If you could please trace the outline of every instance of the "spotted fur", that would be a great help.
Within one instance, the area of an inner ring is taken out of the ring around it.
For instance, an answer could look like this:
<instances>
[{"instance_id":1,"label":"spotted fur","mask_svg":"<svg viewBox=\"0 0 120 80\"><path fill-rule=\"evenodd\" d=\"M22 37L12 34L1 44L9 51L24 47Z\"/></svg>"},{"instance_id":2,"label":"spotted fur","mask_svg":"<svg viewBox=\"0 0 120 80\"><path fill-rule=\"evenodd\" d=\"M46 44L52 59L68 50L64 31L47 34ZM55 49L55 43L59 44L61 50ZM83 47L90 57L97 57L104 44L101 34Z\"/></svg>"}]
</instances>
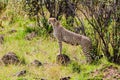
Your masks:
<instances>
[{"instance_id":1,"label":"spotted fur","mask_svg":"<svg viewBox=\"0 0 120 80\"><path fill-rule=\"evenodd\" d=\"M91 56L90 55L90 50L92 46L91 45L91 40L87 37L83 35L77 34L68 30L63 27L62 26L55 18L49 18L48 22L52 25L53 29L53 34L56 38L58 40L59 46L59 53L62 54L62 42L63 42L73 45L77 45L75 46L80 45L81 45L82 49L83 49L83 53L84 53L86 57L88 62L91 62L92 60Z\"/></svg>"}]
</instances>

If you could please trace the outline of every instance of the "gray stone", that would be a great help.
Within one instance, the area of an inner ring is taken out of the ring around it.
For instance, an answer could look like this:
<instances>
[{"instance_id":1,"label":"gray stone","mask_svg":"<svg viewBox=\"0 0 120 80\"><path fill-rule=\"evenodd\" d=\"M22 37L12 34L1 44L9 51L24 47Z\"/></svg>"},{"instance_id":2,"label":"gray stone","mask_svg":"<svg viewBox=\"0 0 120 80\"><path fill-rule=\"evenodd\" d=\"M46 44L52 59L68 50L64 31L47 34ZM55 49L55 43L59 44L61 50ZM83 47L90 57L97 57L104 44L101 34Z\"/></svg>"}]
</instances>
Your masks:
<instances>
[{"instance_id":1,"label":"gray stone","mask_svg":"<svg viewBox=\"0 0 120 80\"><path fill-rule=\"evenodd\" d=\"M70 77L62 77L64 78L60 78L60 80L70 80Z\"/></svg>"},{"instance_id":2,"label":"gray stone","mask_svg":"<svg viewBox=\"0 0 120 80\"><path fill-rule=\"evenodd\" d=\"M57 56L56 60L58 64L66 65L70 62L70 58L66 55L64 54L61 54L57 55Z\"/></svg>"},{"instance_id":3,"label":"gray stone","mask_svg":"<svg viewBox=\"0 0 120 80\"><path fill-rule=\"evenodd\" d=\"M42 64L39 60L35 60L30 64L37 67L38 67L42 65Z\"/></svg>"},{"instance_id":4,"label":"gray stone","mask_svg":"<svg viewBox=\"0 0 120 80\"><path fill-rule=\"evenodd\" d=\"M20 77L20 76L24 76L26 74L26 70L23 70L17 73L16 74L15 76Z\"/></svg>"},{"instance_id":5,"label":"gray stone","mask_svg":"<svg viewBox=\"0 0 120 80\"><path fill-rule=\"evenodd\" d=\"M5 65L10 64L16 64L20 62L18 58L14 52L9 52L3 56L2 59L2 60Z\"/></svg>"},{"instance_id":6,"label":"gray stone","mask_svg":"<svg viewBox=\"0 0 120 80\"><path fill-rule=\"evenodd\" d=\"M11 34L17 32L17 30L13 29L8 32L9 33Z\"/></svg>"}]
</instances>

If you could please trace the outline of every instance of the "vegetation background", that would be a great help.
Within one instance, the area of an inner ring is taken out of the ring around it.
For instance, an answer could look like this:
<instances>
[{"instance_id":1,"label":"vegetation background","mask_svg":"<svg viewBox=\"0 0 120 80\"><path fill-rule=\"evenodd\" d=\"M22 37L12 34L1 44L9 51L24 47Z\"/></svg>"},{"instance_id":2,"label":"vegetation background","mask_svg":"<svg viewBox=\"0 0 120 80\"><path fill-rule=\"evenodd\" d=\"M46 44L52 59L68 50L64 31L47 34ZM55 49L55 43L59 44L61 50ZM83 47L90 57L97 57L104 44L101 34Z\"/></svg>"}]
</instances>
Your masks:
<instances>
[{"instance_id":1,"label":"vegetation background","mask_svg":"<svg viewBox=\"0 0 120 80\"><path fill-rule=\"evenodd\" d=\"M64 0L0 0L0 36L4 36L4 39L0 39L0 58L2 58L6 53L10 52L14 52L22 63L16 65L14 64L4 65L1 59L0 63L0 80L39 80L43 79L52 80L57 80L70 77L70 80L120 80L120 66L119 68L120 62L120 0ZM91 38L92 42L93 48L91 55L94 60L92 64L86 64L84 55L82 53L80 46L73 46L63 43L63 54L69 55L71 62L67 65L61 65L56 63L56 57L58 53L58 48L59 48L58 44L56 40L52 34L52 26L48 25L47 21L49 17L54 17L58 19L64 27L70 30L79 34L85 35ZM42 64L42 66L38 67L33 66L29 64L35 60L39 60ZM18 77L13 75L22 70L26 70L26 75Z\"/></svg>"}]
</instances>

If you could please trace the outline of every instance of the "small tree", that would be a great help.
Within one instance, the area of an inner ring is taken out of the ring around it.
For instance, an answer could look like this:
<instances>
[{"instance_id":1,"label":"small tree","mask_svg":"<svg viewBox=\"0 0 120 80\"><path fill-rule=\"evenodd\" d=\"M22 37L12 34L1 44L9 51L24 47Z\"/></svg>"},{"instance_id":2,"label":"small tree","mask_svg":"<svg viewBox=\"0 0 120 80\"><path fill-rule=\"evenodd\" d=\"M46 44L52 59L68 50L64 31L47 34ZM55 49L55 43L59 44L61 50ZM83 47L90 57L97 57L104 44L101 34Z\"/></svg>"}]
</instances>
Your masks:
<instances>
[{"instance_id":1,"label":"small tree","mask_svg":"<svg viewBox=\"0 0 120 80\"><path fill-rule=\"evenodd\" d=\"M81 0L83 1L79 3L84 7L85 12L81 9L80 8L78 9L82 12L89 23L93 28L94 32L95 39L96 39L95 43L96 48L100 47L102 51L109 61L112 62L120 64L120 1L118 0L105 1L99 0L88 0L90 1ZM88 11L90 12L86 14L85 11L86 11ZM99 35L98 36L98 37L95 36Z\"/></svg>"}]
</instances>

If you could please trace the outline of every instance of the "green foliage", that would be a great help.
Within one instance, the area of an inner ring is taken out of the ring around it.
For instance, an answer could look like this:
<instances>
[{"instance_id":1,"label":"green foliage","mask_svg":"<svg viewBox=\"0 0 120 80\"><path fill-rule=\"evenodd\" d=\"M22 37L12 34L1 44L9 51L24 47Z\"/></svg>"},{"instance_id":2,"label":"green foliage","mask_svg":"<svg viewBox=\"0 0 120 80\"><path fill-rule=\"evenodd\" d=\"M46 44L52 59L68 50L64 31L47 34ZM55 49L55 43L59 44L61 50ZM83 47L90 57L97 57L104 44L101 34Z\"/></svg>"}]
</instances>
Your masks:
<instances>
[{"instance_id":1,"label":"green foliage","mask_svg":"<svg viewBox=\"0 0 120 80\"><path fill-rule=\"evenodd\" d=\"M79 72L81 72L81 68L80 64L79 64L76 62L72 62L70 66L71 66L73 72L81 73Z\"/></svg>"},{"instance_id":2,"label":"green foliage","mask_svg":"<svg viewBox=\"0 0 120 80\"><path fill-rule=\"evenodd\" d=\"M35 28L33 27L26 27L25 30L26 33L30 33L35 31Z\"/></svg>"},{"instance_id":3,"label":"green foliage","mask_svg":"<svg viewBox=\"0 0 120 80\"><path fill-rule=\"evenodd\" d=\"M61 20L61 24L64 25L62 26L69 30L73 30L73 26L72 28L68 23L67 25L66 19L62 18Z\"/></svg>"},{"instance_id":4,"label":"green foliage","mask_svg":"<svg viewBox=\"0 0 120 80\"><path fill-rule=\"evenodd\" d=\"M41 21L43 25L43 26L45 29L47 33L51 33L52 29L52 28L48 23L47 19L43 18L42 17Z\"/></svg>"},{"instance_id":5,"label":"green foliage","mask_svg":"<svg viewBox=\"0 0 120 80\"><path fill-rule=\"evenodd\" d=\"M23 30L19 30L18 33L17 32L15 38L19 40L20 39L24 39L26 34L27 33Z\"/></svg>"},{"instance_id":6,"label":"green foliage","mask_svg":"<svg viewBox=\"0 0 120 80\"><path fill-rule=\"evenodd\" d=\"M22 77L18 78L16 79L18 80L26 80L26 78Z\"/></svg>"},{"instance_id":7,"label":"green foliage","mask_svg":"<svg viewBox=\"0 0 120 80\"><path fill-rule=\"evenodd\" d=\"M119 8L118 10L119 5L119 1L113 1L115 0L107 1L98 1L100 0L93 1L91 0L87 2L87 1L84 0L81 2L85 4L83 5L82 3L82 5L86 11L86 12L88 11L90 12L86 14L84 10L80 9L79 9L83 14L89 23L92 27L94 32L94 37L91 38L95 39L93 41L93 45L97 47L94 48L98 48L95 50L97 50L97 54L102 53L106 56L109 61L112 62L119 64L120 59L119 50L120 52L119 47L120 47L119 43L120 39L119 37L117 37L119 33L119 28L117 27L119 24L117 20L119 16L117 13L119 12ZM112 56L110 51L113 51L113 55ZM112 50L108 50L111 48L113 48ZM96 8L97 6L97 10ZM110 45L112 46L109 46Z\"/></svg>"},{"instance_id":8,"label":"green foliage","mask_svg":"<svg viewBox=\"0 0 120 80\"><path fill-rule=\"evenodd\" d=\"M108 62L105 57L104 57L98 61L95 59L96 62L93 62L93 64L86 64L85 62L84 55L80 54L80 50L81 51L79 47L67 45L68 44L63 43L63 53L68 55L70 57L71 61L70 65L64 66L56 64L56 56L58 52L59 48L56 39L54 39L48 36L49 32L51 33L52 29L52 27L48 25L47 20L47 18L40 17L39 20L41 22L39 27L36 23L38 23L37 22L36 18L32 18L30 19L20 13L21 14L18 13L21 9L15 6L21 6L16 3L12 3L11 2L12 6L9 4L5 11L4 15L7 15L8 19L5 21L3 21L2 25L4 26L4 30L1 30L0 34L4 34L5 40L3 44L1 45L0 46L0 59L5 53L9 53L7 52L11 51L15 52L18 57L23 64L17 65L11 65L5 66L0 63L0 80L20 80L29 79L27 80L42 79L40 78L51 80L58 80L62 77L65 77L70 76L71 78L71 80L100 80L104 78L105 78L103 70L105 69L99 71L100 73L95 76L93 76L91 72L99 69L104 68L104 66L108 67L109 66L112 64L119 67L118 65ZM94 57L98 59L97 56L99 57L103 53L102 49L104 48L103 45L103 44L99 38L98 33L94 33L94 29L93 28L86 19L84 19L85 29L87 36L89 36L91 39L93 43L93 49L92 54L97 53L97 55L91 55ZM108 40L112 41L115 39L119 40L120 37L118 36L114 36L114 39L112 35L110 35L114 32L113 27L114 22L112 22L108 28L108 32L102 31L106 33L105 34L104 38ZM34 32L38 35L35 38L29 41L27 40L25 40L25 36L29 33L32 33L30 32ZM29 64L34 60L36 59L42 62L43 65L39 67L29 66ZM24 69L27 70L27 73L23 76L20 77L12 76L16 73ZM72 30L73 28L74 27L70 27L66 22L66 19L62 18L61 22L63 26L64 26L68 29ZM114 56L114 49L110 43L109 44L109 51L111 56ZM17 30L17 32L11 33L8 32L13 29ZM99 42L96 44L95 40ZM91 21L93 20L91 19L90 19ZM79 21L78 24L80 24ZM119 28L118 26L117 30ZM13 0L8 0L11 1ZM18 0L20 1L22 0ZM13 7L14 5L14 9Z\"/></svg>"}]
</instances>

